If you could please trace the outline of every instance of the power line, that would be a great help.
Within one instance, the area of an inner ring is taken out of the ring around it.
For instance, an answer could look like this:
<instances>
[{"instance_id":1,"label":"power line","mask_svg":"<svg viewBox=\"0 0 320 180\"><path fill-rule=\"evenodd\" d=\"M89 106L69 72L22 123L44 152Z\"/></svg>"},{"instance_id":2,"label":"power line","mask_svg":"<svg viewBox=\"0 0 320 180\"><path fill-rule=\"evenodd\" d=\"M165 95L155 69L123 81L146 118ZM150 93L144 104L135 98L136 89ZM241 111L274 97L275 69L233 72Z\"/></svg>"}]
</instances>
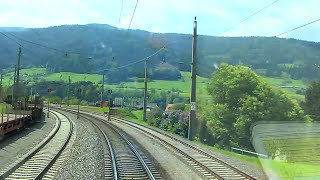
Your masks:
<instances>
[{"instance_id":1,"label":"power line","mask_svg":"<svg viewBox=\"0 0 320 180\"><path fill-rule=\"evenodd\" d=\"M122 0L121 5L120 13L119 18L119 26L120 24L122 14L123 6L123 0Z\"/></svg>"},{"instance_id":2,"label":"power line","mask_svg":"<svg viewBox=\"0 0 320 180\"><path fill-rule=\"evenodd\" d=\"M0 30L0 34L1 34L7 38L11 40L17 44L21 46L21 45L17 40L12 38L8 36L4 33L1 31Z\"/></svg>"},{"instance_id":3,"label":"power line","mask_svg":"<svg viewBox=\"0 0 320 180\"><path fill-rule=\"evenodd\" d=\"M130 22L128 29L129 30L134 16L138 3L138 0L136 0L135 8L134 9Z\"/></svg>"},{"instance_id":4,"label":"power line","mask_svg":"<svg viewBox=\"0 0 320 180\"><path fill-rule=\"evenodd\" d=\"M7 32L6 33L19 40L25 42L38 46L40 46L40 47L49 49L59 52L69 54L84 55L93 55L95 54L82 53L70 51L66 51L52 47L38 43L28 40L21 38L11 33ZM7 35L6 37L8 37Z\"/></svg>"},{"instance_id":5,"label":"power line","mask_svg":"<svg viewBox=\"0 0 320 180\"><path fill-rule=\"evenodd\" d=\"M314 23L320 21L320 19L316 19L318 20L315 20L311 22L305 24L292 29L279 34L275 36L275 37L283 35L293 31L299 29L303 27Z\"/></svg>"},{"instance_id":6,"label":"power line","mask_svg":"<svg viewBox=\"0 0 320 180\"><path fill-rule=\"evenodd\" d=\"M104 71L108 71L113 70L120 69L136 64L144 61L154 56L164 49L166 48L164 47L160 48L159 50L152 54L144 58L128 64L113 68L107 69L102 70Z\"/></svg>"},{"instance_id":7,"label":"power line","mask_svg":"<svg viewBox=\"0 0 320 180\"><path fill-rule=\"evenodd\" d=\"M276 0L266 6L250 15L242 20L236 24L230 27L223 32L218 35L218 36L227 32L228 32L244 22L248 20L252 17L256 15L266 9L274 4L280 0Z\"/></svg>"}]
</instances>

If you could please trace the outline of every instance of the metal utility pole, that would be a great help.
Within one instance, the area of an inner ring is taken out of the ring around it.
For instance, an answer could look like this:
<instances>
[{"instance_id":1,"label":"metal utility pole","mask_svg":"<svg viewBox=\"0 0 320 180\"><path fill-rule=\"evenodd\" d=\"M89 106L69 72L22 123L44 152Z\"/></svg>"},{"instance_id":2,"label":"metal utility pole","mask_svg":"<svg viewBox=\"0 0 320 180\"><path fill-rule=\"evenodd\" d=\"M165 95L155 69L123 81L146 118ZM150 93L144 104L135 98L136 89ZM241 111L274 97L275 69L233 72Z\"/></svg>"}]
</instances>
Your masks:
<instances>
[{"instance_id":1,"label":"metal utility pole","mask_svg":"<svg viewBox=\"0 0 320 180\"><path fill-rule=\"evenodd\" d=\"M0 77L1 81L0 85L2 86L3 74L2 70L1 73Z\"/></svg>"},{"instance_id":2,"label":"metal utility pole","mask_svg":"<svg viewBox=\"0 0 320 180\"><path fill-rule=\"evenodd\" d=\"M19 46L18 59L16 71L16 87L18 87L14 90L16 90L16 97L17 97L16 101L20 100L19 99L19 88L20 90L19 83L19 78L20 66L21 52L21 46Z\"/></svg>"},{"instance_id":3,"label":"metal utility pole","mask_svg":"<svg viewBox=\"0 0 320 180\"><path fill-rule=\"evenodd\" d=\"M81 94L81 88L78 88L78 94L79 98L78 102L78 106L77 119L79 119L80 110L80 106Z\"/></svg>"},{"instance_id":4,"label":"metal utility pole","mask_svg":"<svg viewBox=\"0 0 320 180\"><path fill-rule=\"evenodd\" d=\"M48 89L48 102L47 103L48 105L47 118L49 118L49 109L50 105L49 107L50 99L51 89Z\"/></svg>"},{"instance_id":5,"label":"metal utility pole","mask_svg":"<svg viewBox=\"0 0 320 180\"><path fill-rule=\"evenodd\" d=\"M112 109L112 104L113 106L112 99L112 90L110 90L112 89L108 90L109 98L109 108L108 117L108 121L111 121Z\"/></svg>"},{"instance_id":6,"label":"metal utility pole","mask_svg":"<svg viewBox=\"0 0 320 180\"><path fill-rule=\"evenodd\" d=\"M144 92L143 107L143 121L144 121L148 120L146 118L146 114L147 98L147 68L148 58L145 62L145 70L144 85Z\"/></svg>"},{"instance_id":7,"label":"metal utility pole","mask_svg":"<svg viewBox=\"0 0 320 180\"><path fill-rule=\"evenodd\" d=\"M105 72L103 69L102 82L101 91L100 104L100 108L104 107L103 106L102 101L103 101L104 89L104 84L105 78L104 80L105 76Z\"/></svg>"},{"instance_id":8,"label":"metal utility pole","mask_svg":"<svg viewBox=\"0 0 320 180\"><path fill-rule=\"evenodd\" d=\"M70 92L70 86L71 82L71 78L69 75L68 86L67 99L67 106L69 106L70 94L69 96Z\"/></svg>"},{"instance_id":9,"label":"metal utility pole","mask_svg":"<svg viewBox=\"0 0 320 180\"><path fill-rule=\"evenodd\" d=\"M192 51L192 55L191 74L191 91L190 102L191 106L189 118L188 137L189 140L194 140L194 128L196 121L196 68L197 70L196 58L197 36L197 21L195 16L193 31L193 36Z\"/></svg>"},{"instance_id":10,"label":"metal utility pole","mask_svg":"<svg viewBox=\"0 0 320 180\"><path fill-rule=\"evenodd\" d=\"M2 92L2 90L3 86L2 88L3 83L2 85L3 77L3 72L1 70L0 78L1 82L0 80L0 99L2 95L1 96Z\"/></svg>"},{"instance_id":11,"label":"metal utility pole","mask_svg":"<svg viewBox=\"0 0 320 180\"><path fill-rule=\"evenodd\" d=\"M16 81L16 75L17 65L15 65L14 77L13 81L12 90L12 103L11 103L14 109L15 109L16 105L15 107L15 97L14 99L15 95Z\"/></svg>"}]
</instances>

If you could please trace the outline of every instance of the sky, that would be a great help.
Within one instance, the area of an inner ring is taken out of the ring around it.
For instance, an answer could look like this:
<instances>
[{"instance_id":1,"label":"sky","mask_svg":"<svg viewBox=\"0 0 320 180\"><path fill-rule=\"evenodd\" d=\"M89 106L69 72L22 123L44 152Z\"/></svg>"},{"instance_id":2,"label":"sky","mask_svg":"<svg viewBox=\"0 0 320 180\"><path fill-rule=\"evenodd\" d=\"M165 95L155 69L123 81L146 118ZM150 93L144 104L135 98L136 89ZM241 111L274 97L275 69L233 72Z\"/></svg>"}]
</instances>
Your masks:
<instances>
[{"instance_id":1,"label":"sky","mask_svg":"<svg viewBox=\"0 0 320 180\"><path fill-rule=\"evenodd\" d=\"M180 33L191 34L193 30L193 24L194 16L197 16L198 26L198 33L202 35L221 36L273 36L320 18L320 0L279 0L271 6L241 24L237 23L276 0L139 0L133 20L130 28L163 33ZM99 23L127 29L131 19L136 2L136 0L0 0L0 27L26 27L30 28L47 27L68 24L80 24ZM320 42L320 20L318 22L279 37L288 38L292 38ZM226 32L231 26L238 25Z\"/></svg>"}]
</instances>

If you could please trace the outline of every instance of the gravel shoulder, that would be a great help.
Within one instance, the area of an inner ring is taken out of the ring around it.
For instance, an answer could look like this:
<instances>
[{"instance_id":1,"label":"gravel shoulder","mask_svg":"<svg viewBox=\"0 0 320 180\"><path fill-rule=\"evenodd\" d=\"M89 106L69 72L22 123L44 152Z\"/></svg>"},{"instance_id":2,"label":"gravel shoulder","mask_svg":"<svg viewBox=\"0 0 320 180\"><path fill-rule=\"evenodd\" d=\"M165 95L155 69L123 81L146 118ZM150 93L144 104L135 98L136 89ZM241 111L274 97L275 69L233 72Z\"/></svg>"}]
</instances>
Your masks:
<instances>
[{"instance_id":1,"label":"gravel shoulder","mask_svg":"<svg viewBox=\"0 0 320 180\"><path fill-rule=\"evenodd\" d=\"M51 118L47 118L45 114L43 113L42 117L35 123L28 126L7 136L4 140L0 142L0 157L1 161L0 165L0 169L4 169L5 168L22 156L28 152L43 140L55 126L56 120L52 114L50 117Z\"/></svg>"},{"instance_id":2,"label":"gravel shoulder","mask_svg":"<svg viewBox=\"0 0 320 180\"><path fill-rule=\"evenodd\" d=\"M75 115L62 111L56 110L65 114L72 119L75 124L74 129L76 132L76 136L73 143L69 153L69 156L65 158L63 168L59 169L56 174L54 178L55 179L104 179L104 155L103 146L101 141L99 137L91 123L81 118L77 120Z\"/></svg>"}]
</instances>

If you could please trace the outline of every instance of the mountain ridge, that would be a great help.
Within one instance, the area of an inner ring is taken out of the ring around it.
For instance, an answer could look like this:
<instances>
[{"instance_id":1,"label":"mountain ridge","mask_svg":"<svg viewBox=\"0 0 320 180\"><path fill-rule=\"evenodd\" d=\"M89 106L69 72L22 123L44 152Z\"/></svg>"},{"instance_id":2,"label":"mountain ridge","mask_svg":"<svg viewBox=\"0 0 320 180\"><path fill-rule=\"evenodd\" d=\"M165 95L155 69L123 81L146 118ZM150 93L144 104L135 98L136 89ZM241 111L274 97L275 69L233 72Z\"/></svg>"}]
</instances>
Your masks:
<instances>
[{"instance_id":1,"label":"mountain ridge","mask_svg":"<svg viewBox=\"0 0 320 180\"><path fill-rule=\"evenodd\" d=\"M115 27L105 24L98 24L94 23L85 25L66 25L42 28L20 31L11 31L10 33L17 37L58 49L64 52L58 52L54 50L37 46L17 39L18 42L29 50L23 50L22 63L23 66L45 66L55 72L65 71L76 72L81 72L96 71L102 68L111 68L134 62L136 60L141 59L155 52L164 45L168 47L160 53L153 57L150 61L154 68L158 66L164 61L172 65L180 70L190 70L192 37L191 34L167 33L155 33L142 30L128 30ZM285 39L274 37L221 37L202 35L198 35L198 53L199 75L209 77L214 70L223 62L235 65L240 64L249 66L256 70L259 70L267 76L280 76L285 72L295 79L320 77L320 73L313 66L320 60L320 43L316 42L292 39ZM16 62L17 56L17 44L0 35L0 68L7 68ZM142 71L141 63L126 69L127 73L124 78L137 75ZM84 55L95 54L92 60L88 60ZM73 54L70 52L81 52L82 55ZM181 60L184 64L180 64Z\"/></svg>"}]
</instances>

